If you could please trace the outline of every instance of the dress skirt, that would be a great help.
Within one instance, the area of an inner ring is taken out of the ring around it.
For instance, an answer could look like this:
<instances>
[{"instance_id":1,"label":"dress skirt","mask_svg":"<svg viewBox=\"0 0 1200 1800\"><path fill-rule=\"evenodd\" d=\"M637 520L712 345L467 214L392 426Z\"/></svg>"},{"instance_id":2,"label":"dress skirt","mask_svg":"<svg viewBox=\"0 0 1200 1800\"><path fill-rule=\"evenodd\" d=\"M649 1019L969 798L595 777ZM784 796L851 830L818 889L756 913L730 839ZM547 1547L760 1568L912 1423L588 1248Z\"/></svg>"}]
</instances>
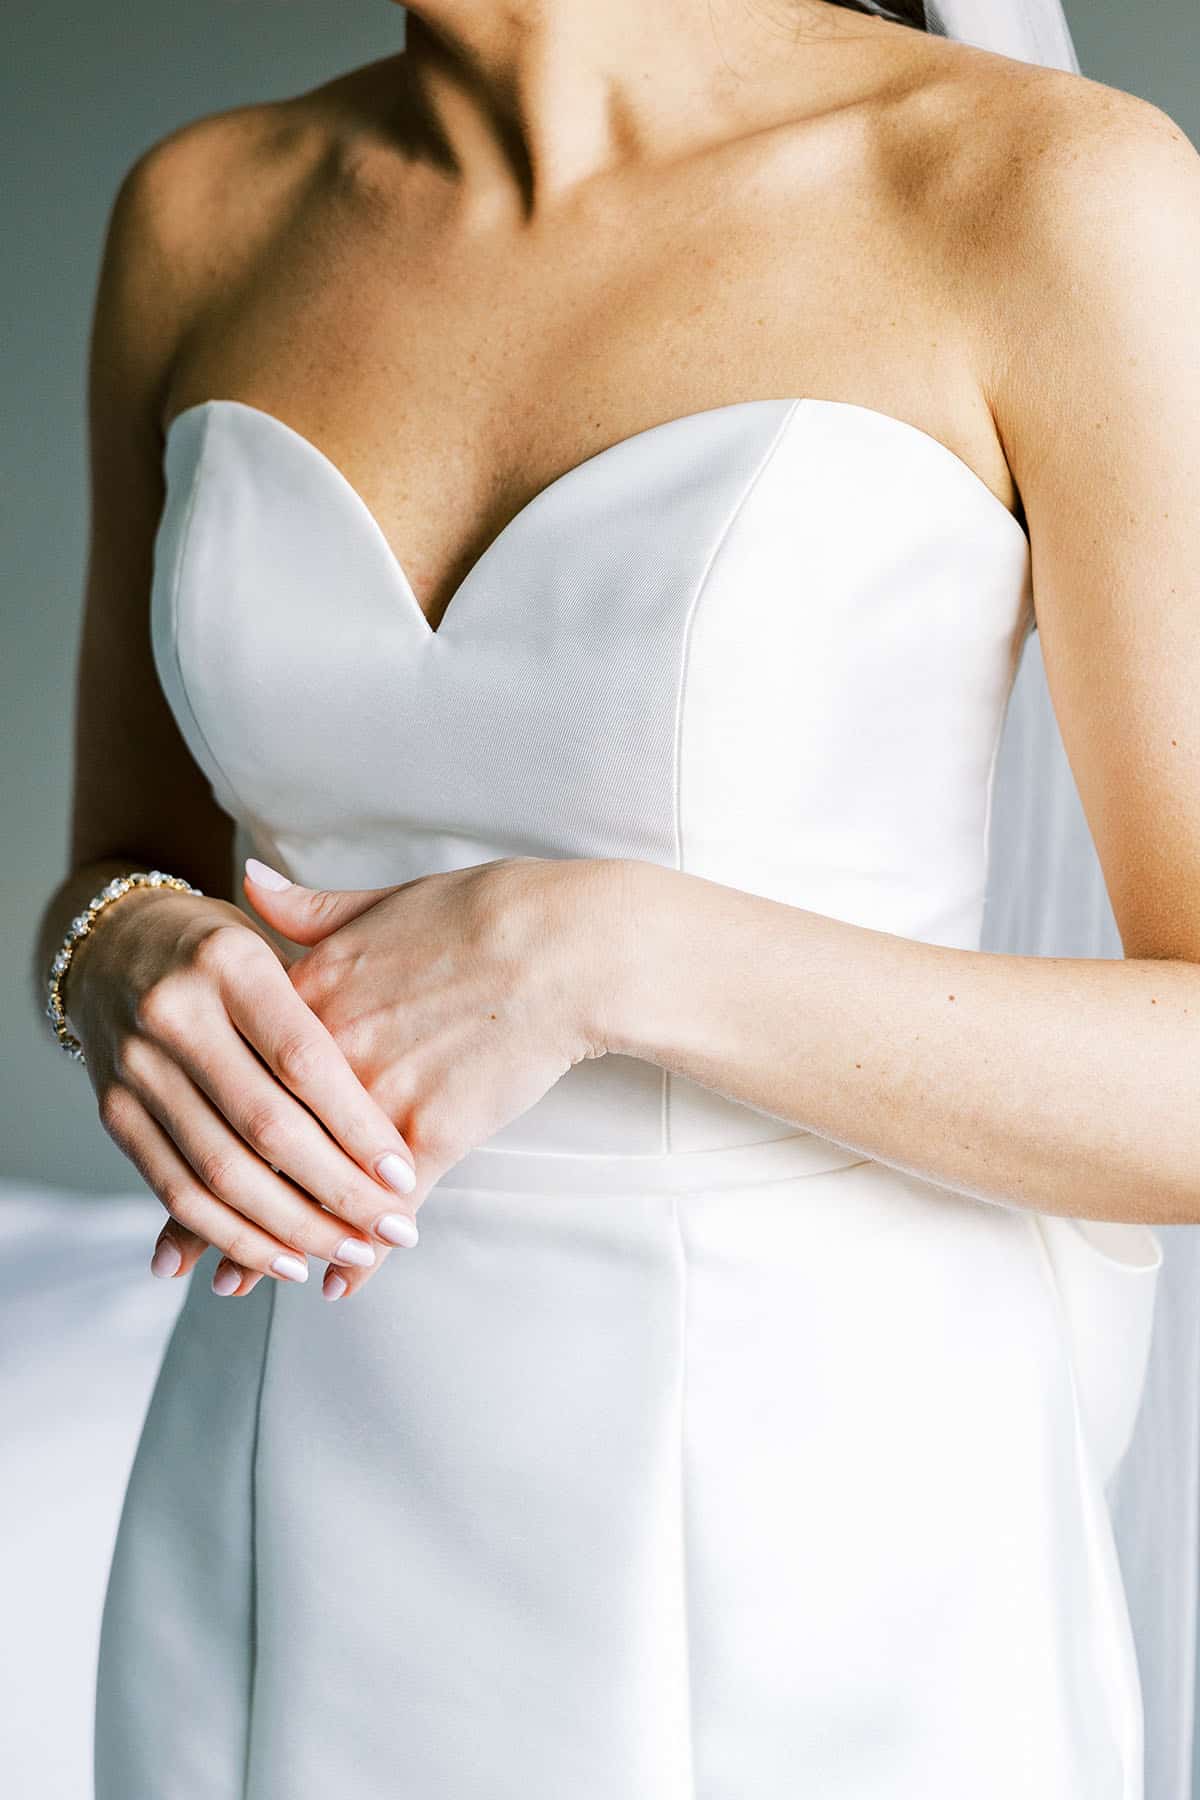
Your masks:
<instances>
[{"instance_id":1,"label":"dress skirt","mask_svg":"<svg viewBox=\"0 0 1200 1800\"><path fill-rule=\"evenodd\" d=\"M420 1209L420 1245L393 1253L358 1295L329 1305L315 1276L302 1288L266 1280L240 1301L211 1295L212 1251L199 1264L163 1363L129 1483L104 1614L97 1717L97 1800L1018 1800L1141 1800L1141 1702L1130 1626L1104 1498L1102 1406L1088 1423L1078 1331L1037 1215L953 1193L803 1132L761 1143L675 1155L580 1155L479 1148L444 1175ZM1127 1263L1085 1245L1091 1269L1137 1300L1113 1330L1144 1314L1156 1259Z\"/></svg>"}]
</instances>

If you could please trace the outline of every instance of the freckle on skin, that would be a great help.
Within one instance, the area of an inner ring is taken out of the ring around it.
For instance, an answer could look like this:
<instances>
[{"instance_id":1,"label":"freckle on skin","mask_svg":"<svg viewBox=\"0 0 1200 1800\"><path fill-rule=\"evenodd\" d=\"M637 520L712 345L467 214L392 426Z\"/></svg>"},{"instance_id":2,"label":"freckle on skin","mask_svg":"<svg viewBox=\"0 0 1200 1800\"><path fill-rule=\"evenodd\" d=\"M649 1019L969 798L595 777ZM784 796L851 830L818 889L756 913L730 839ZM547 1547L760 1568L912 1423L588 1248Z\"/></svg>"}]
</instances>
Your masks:
<instances>
[{"instance_id":1,"label":"freckle on skin","mask_svg":"<svg viewBox=\"0 0 1200 1800\"><path fill-rule=\"evenodd\" d=\"M955 995L951 994L947 998L952 1001L955 999Z\"/></svg>"}]
</instances>

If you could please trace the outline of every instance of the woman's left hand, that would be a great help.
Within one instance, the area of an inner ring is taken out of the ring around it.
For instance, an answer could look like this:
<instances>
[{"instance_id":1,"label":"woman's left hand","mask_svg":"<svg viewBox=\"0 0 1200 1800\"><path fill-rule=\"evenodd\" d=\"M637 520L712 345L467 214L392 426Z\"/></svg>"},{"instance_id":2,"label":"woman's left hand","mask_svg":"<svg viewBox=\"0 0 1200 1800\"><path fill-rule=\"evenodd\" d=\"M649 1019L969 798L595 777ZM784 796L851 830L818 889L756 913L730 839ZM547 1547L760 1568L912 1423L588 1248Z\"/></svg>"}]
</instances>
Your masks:
<instances>
[{"instance_id":1,"label":"woman's left hand","mask_svg":"<svg viewBox=\"0 0 1200 1800\"><path fill-rule=\"evenodd\" d=\"M391 1210L412 1216L441 1175L497 1130L532 1107L574 1063L606 1053L605 1012L621 947L629 941L620 921L626 864L619 860L513 857L419 877L397 886L368 890L315 890L291 883L276 889L259 880L265 866L248 858L243 892L261 918L284 938L312 948L291 963L288 978L333 1036L357 1077L398 1127L414 1157L418 1185ZM339 1280L352 1293L375 1271L340 1266L326 1274L325 1292Z\"/></svg>"}]
</instances>

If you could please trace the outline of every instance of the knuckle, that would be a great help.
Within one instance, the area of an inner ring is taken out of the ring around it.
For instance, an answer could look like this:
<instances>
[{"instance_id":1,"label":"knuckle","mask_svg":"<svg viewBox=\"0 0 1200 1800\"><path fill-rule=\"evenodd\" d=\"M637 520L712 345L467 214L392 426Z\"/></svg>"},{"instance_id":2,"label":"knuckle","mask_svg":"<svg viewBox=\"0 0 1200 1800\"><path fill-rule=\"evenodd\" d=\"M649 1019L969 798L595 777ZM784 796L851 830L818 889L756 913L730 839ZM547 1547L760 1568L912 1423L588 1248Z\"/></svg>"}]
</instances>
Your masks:
<instances>
[{"instance_id":1,"label":"knuckle","mask_svg":"<svg viewBox=\"0 0 1200 1800\"><path fill-rule=\"evenodd\" d=\"M167 1212L177 1223L191 1230L196 1215L195 1191L187 1181L177 1178L169 1178L161 1183L158 1189L158 1198Z\"/></svg>"},{"instance_id":2,"label":"knuckle","mask_svg":"<svg viewBox=\"0 0 1200 1800\"><path fill-rule=\"evenodd\" d=\"M447 1107L439 1101L425 1101L417 1106L410 1115L409 1126L405 1134L411 1148L438 1162L457 1155L452 1120Z\"/></svg>"},{"instance_id":3,"label":"knuckle","mask_svg":"<svg viewBox=\"0 0 1200 1800\"><path fill-rule=\"evenodd\" d=\"M270 1163L276 1161L289 1135L287 1116L276 1103L262 1103L252 1108L246 1117L242 1133L252 1148Z\"/></svg>"},{"instance_id":4,"label":"knuckle","mask_svg":"<svg viewBox=\"0 0 1200 1800\"><path fill-rule=\"evenodd\" d=\"M340 909L341 899L340 890L316 890L310 894L308 904L311 915L321 923L331 919L336 920Z\"/></svg>"},{"instance_id":5,"label":"knuckle","mask_svg":"<svg viewBox=\"0 0 1200 1800\"><path fill-rule=\"evenodd\" d=\"M365 1218L370 1210L364 1203L362 1191L348 1186L341 1186L336 1188L324 1198L323 1203L327 1210L341 1219L351 1221Z\"/></svg>"},{"instance_id":6,"label":"knuckle","mask_svg":"<svg viewBox=\"0 0 1200 1800\"><path fill-rule=\"evenodd\" d=\"M135 1104L133 1097L119 1080L105 1084L98 1096L98 1112L101 1125L108 1135L115 1138L123 1134L134 1114Z\"/></svg>"},{"instance_id":7,"label":"knuckle","mask_svg":"<svg viewBox=\"0 0 1200 1800\"><path fill-rule=\"evenodd\" d=\"M122 1083L132 1086L139 1082L148 1072L151 1059L146 1039L133 1032L128 1032L122 1036L113 1053L113 1066Z\"/></svg>"},{"instance_id":8,"label":"knuckle","mask_svg":"<svg viewBox=\"0 0 1200 1800\"><path fill-rule=\"evenodd\" d=\"M288 978L295 991L309 1004L318 1003L327 997L336 987L338 978L337 972L328 955L322 955L322 946L318 945L289 965L287 972Z\"/></svg>"},{"instance_id":9,"label":"knuckle","mask_svg":"<svg viewBox=\"0 0 1200 1800\"><path fill-rule=\"evenodd\" d=\"M304 1086L318 1073L322 1058L321 1048L311 1036L298 1033L280 1040L275 1053L275 1065L277 1073L288 1085Z\"/></svg>"},{"instance_id":10,"label":"knuckle","mask_svg":"<svg viewBox=\"0 0 1200 1800\"><path fill-rule=\"evenodd\" d=\"M243 1229L234 1229L222 1246L223 1253L231 1261L244 1268L257 1266L264 1260L251 1233Z\"/></svg>"},{"instance_id":11,"label":"knuckle","mask_svg":"<svg viewBox=\"0 0 1200 1800\"><path fill-rule=\"evenodd\" d=\"M205 1189L218 1198L229 1200L233 1195L236 1176L236 1159L226 1147L212 1147L201 1152L196 1162L196 1172Z\"/></svg>"},{"instance_id":12,"label":"knuckle","mask_svg":"<svg viewBox=\"0 0 1200 1800\"><path fill-rule=\"evenodd\" d=\"M273 967L277 966L275 955L266 942L253 928L232 922L221 922L212 927L197 943L193 957L194 965L218 986L226 981L250 974L256 982L260 980L267 961Z\"/></svg>"},{"instance_id":13,"label":"knuckle","mask_svg":"<svg viewBox=\"0 0 1200 1800\"><path fill-rule=\"evenodd\" d=\"M375 1027L371 1018L360 1016L338 1020L322 1020L342 1055L351 1064L364 1065L370 1058ZM321 1003L319 999L314 1008L319 1012Z\"/></svg>"},{"instance_id":14,"label":"knuckle","mask_svg":"<svg viewBox=\"0 0 1200 1800\"><path fill-rule=\"evenodd\" d=\"M139 1032L153 1036L167 1036L174 1031L182 1015L175 981L163 978L149 984L138 996L134 1006L134 1023Z\"/></svg>"}]
</instances>

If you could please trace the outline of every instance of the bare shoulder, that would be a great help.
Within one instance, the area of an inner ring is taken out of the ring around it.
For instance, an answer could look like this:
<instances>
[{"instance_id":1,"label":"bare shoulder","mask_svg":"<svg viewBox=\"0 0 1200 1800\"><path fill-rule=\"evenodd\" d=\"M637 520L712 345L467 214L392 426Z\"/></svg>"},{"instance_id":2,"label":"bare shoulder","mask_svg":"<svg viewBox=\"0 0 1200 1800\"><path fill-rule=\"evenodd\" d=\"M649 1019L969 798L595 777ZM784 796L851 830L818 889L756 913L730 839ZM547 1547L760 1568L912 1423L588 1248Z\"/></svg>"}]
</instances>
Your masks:
<instances>
[{"instance_id":1,"label":"bare shoulder","mask_svg":"<svg viewBox=\"0 0 1200 1800\"><path fill-rule=\"evenodd\" d=\"M322 127L317 109L288 100L243 106L206 115L182 124L142 151L125 172L114 199L109 224L107 257L117 277L136 284L156 315L172 316L184 330L191 314L224 281L234 276L240 263L270 231L274 219L321 150Z\"/></svg>"},{"instance_id":2,"label":"bare shoulder","mask_svg":"<svg viewBox=\"0 0 1200 1800\"><path fill-rule=\"evenodd\" d=\"M1039 232L1086 231L1093 204L1115 208L1135 197L1168 199L1195 181L1200 158L1181 126L1154 103L1080 74L1034 64L954 41L926 36L902 65L879 111L881 143L914 198L961 243L969 233L973 249L1005 257L1034 243Z\"/></svg>"},{"instance_id":3,"label":"bare shoulder","mask_svg":"<svg viewBox=\"0 0 1200 1800\"><path fill-rule=\"evenodd\" d=\"M288 97L222 109L185 121L142 150L128 167L117 189L108 223L101 287L115 323L158 345L161 356L248 273L300 206L310 189L360 135L394 57L340 74L313 88Z\"/></svg>"},{"instance_id":4,"label":"bare shoulder","mask_svg":"<svg viewBox=\"0 0 1200 1800\"><path fill-rule=\"evenodd\" d=\"M1178 122L1151 101L1083 76L993 56L965 71L963 88L947 111L949 127L944 143L948 205L940 215L955 235L973 286L983 372L1000 371L1018 361L1038 329L1084 328L1118 312L1132 326L1134 310L1174 303L1194 309L1198 296L1182 287L1200 271L1200 154Z\"/></svg>"},{"instance_id":5,"label":"bare shoulder","mask_svg":"<svg viewBox=\"0 0 1200 1800\"><path fill-rule=\"evenodd\" d=\"M1200 155L1178 122L1151 101L1086 77L1053 70L1031 70L1010 81L987 125L981 188L994 227L986 241L998 255L1083 245L1095 249L1101 236L1115 249L1139 239L1148 224L1179 207L1194 206L1200 180Z\"/></svg>"}]
</instances>

